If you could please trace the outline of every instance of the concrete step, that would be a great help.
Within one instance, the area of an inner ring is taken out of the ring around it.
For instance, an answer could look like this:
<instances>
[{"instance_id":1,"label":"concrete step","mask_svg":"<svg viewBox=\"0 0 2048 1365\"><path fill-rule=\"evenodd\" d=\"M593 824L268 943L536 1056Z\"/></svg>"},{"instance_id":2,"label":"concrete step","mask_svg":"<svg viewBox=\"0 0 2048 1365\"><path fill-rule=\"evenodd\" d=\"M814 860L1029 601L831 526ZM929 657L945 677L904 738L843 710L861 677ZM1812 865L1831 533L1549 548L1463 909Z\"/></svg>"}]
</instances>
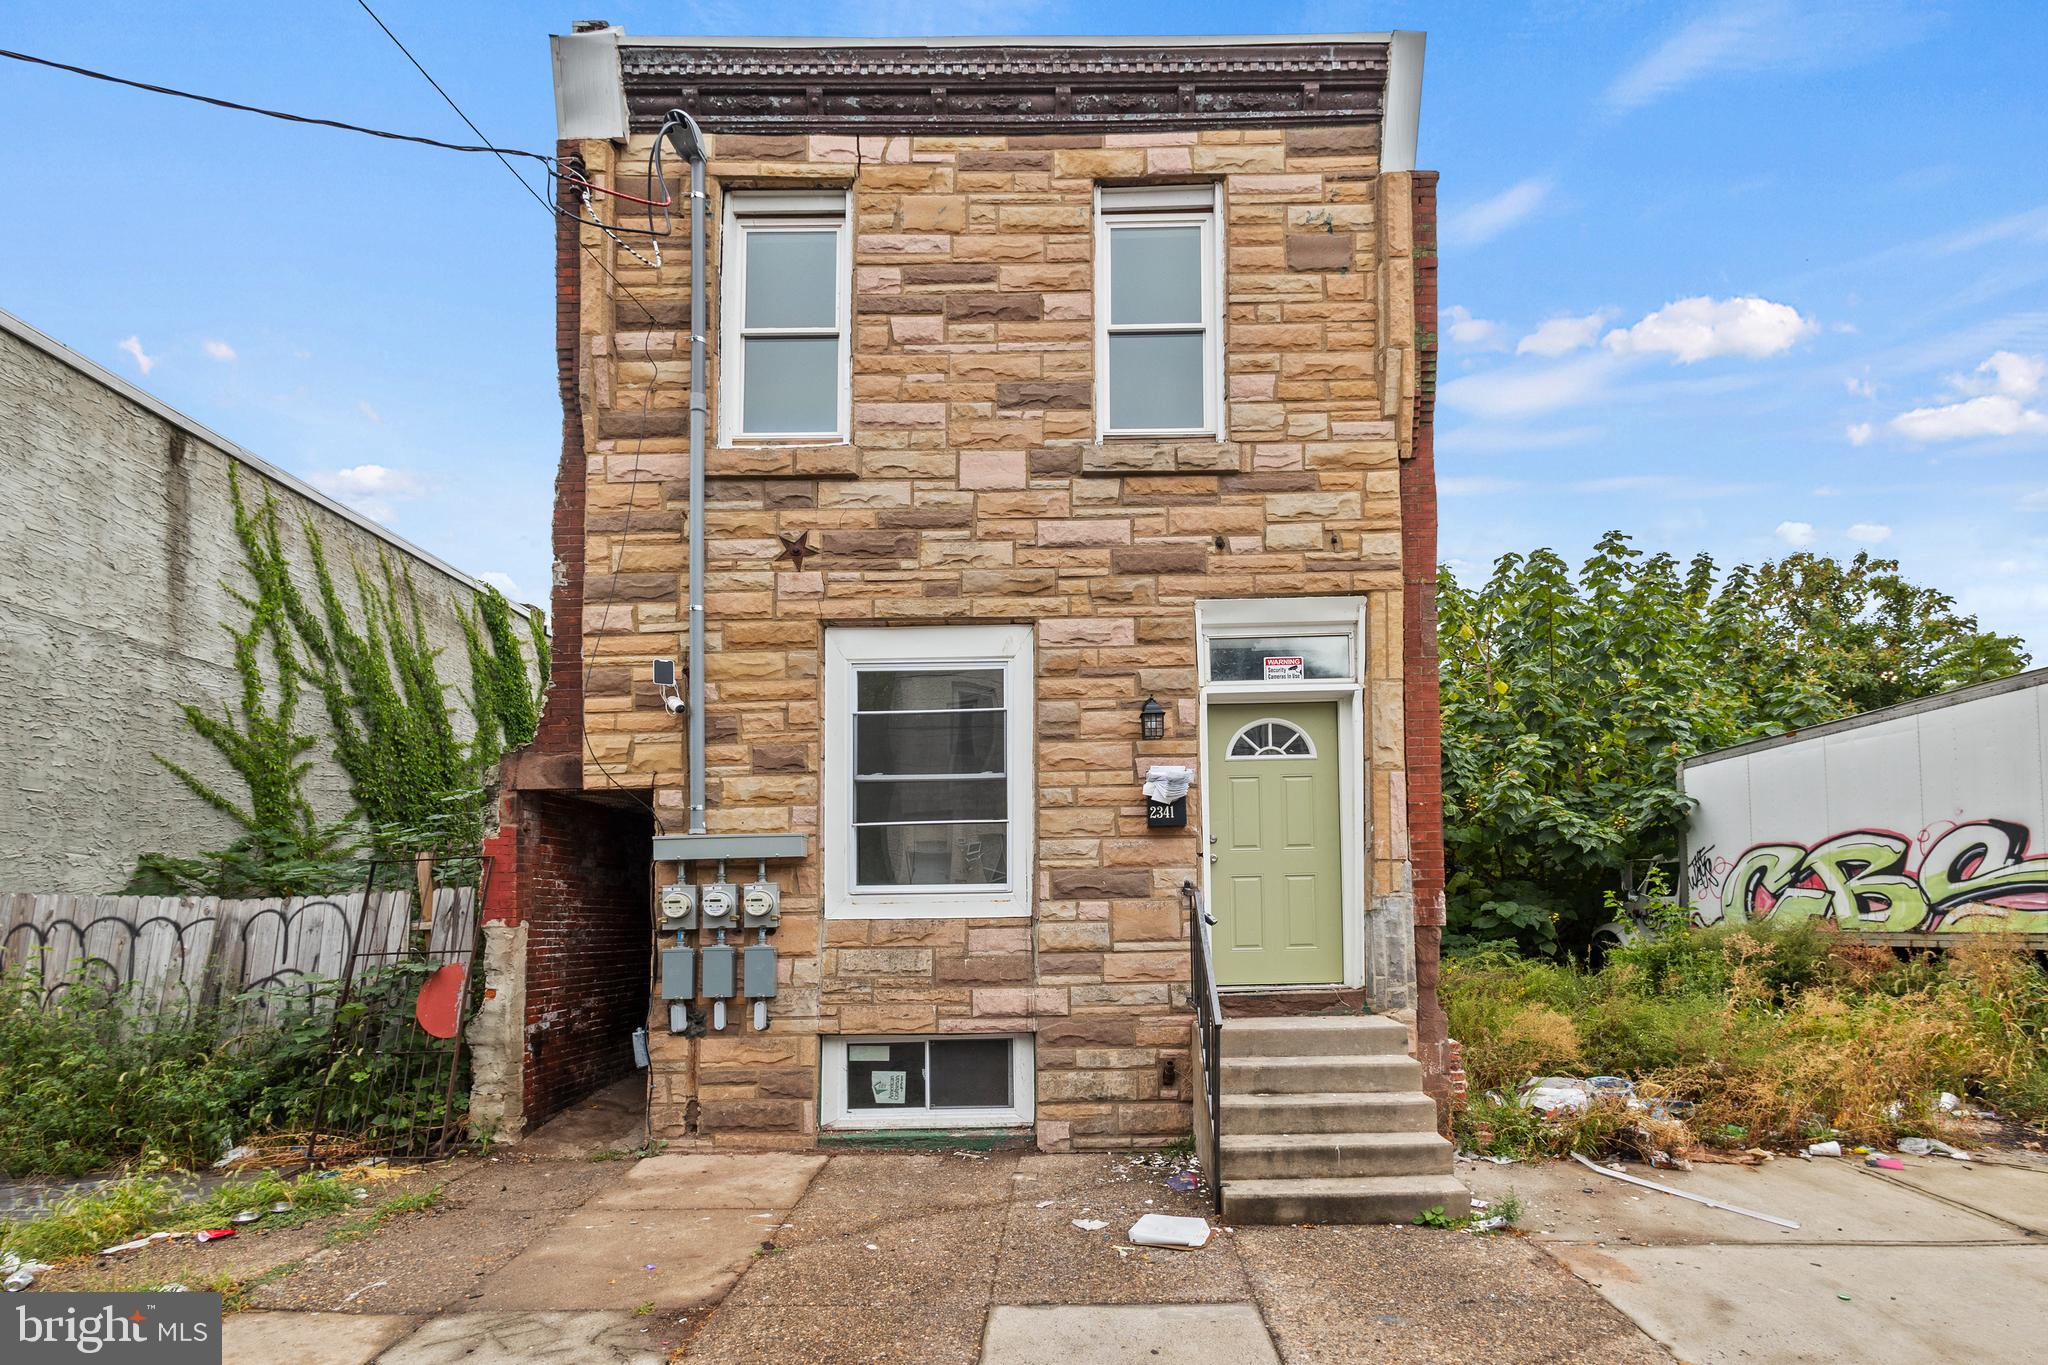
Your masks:
<instances>
[{"instance_id":1,"label":"concrete step","mask_svg":"<svg viewBox=\"0 0 2048 1365\"><path fill-rule=\"evenodd\" d=\"M1447 1175L1453 1173L1453 1144L1431 1131L1390 1133L1262 1134L1225 1136L1221 1142L1220 1171L1226 1189L1239 1182L1278 1179Z\"/></svg>"},{"instance_id":2,"label":"concrete step","mask_svg":"<svg viewBox=\"0 0 2048 1365\"><path fill-rule=\"evenodd\" d=\"M1221 1094L1226 1100L1232 1096L1262 1094L1301 1094L1317 1092L1416 1092L1422 1088L1422 1069L1414 1059L1400 1054L1357 1057L1265 1057L1234 1059L1226 1057L1220 1063Z\"/></svg>"},{"instance_id":3,"label":"concrete step","mask_svg":"<svg viewBox=\"0 0 2048 1365\"><path fill-rule=\"evenodd\" d=\"M1429 1209L1441 1207L1447 1217L1463 1217L1471 1212L1469 1191L1448 1174L1317 1179L1227 1180L1223 1188L1223 1218L1229 1222L1251 1224L1330 1223L1336 1224L1408 1223Z\"/></svg>"},{"instance_id":4,"label":"concrete step","mask_svg":"<svg viewBox=\"0 0 2048 1365\"><path fill-rule=\"evenodd\" d=\"M1434 1100L1419 1091L1383 1093L1316 1092L1280 1095L1223 1095L1220 1112L1222 1132L1227 1135L1433 1132L1438 1118Z\"/></svg>"},{"instance_id":5,"label":"concrete step","mask_svg":"<svg viewBox=\"0 0 2048 1365\"><path fill-rule=\"evenodd\" d=\"M1371 1015L1332 1017L1284 1017L1226 1020L1222 1026L1221 1055L1225 1058L1392 1055L1406 1055L1408 1047L1407 1027L1392 1019Z\"/></svg>"}]
</instances>

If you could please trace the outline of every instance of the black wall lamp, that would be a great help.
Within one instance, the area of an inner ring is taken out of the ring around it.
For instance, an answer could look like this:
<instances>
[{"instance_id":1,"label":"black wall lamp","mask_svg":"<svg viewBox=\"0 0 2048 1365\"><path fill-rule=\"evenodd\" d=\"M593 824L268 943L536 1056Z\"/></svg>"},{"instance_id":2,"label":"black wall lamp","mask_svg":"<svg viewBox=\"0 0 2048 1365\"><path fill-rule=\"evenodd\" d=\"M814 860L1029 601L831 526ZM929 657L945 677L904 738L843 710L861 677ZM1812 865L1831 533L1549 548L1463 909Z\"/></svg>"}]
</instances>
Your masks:
<instances>
[{"instance_id":1,"label":"black wall lamp","mask_svg":"<svg viewBox=\"0 0 2048 1365\"><path fill-rule=\"evenodd\" d=\"M1155 698L1148 696L1140 710L1142 739L1155 740L1164 738L1166 713L1165 709Z\"/></svg>"}]
</instances>

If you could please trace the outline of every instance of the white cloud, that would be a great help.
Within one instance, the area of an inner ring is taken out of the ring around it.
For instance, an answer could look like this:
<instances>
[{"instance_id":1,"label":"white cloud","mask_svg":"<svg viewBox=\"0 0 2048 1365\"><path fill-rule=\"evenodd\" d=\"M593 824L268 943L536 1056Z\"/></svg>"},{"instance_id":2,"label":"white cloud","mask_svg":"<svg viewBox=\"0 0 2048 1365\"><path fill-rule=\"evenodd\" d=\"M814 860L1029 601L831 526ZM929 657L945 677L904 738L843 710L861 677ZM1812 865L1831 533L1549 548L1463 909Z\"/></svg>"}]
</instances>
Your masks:
<instances>
[{"instance_id":1,"label":"white cloud","mask_svg":"<svg viewBox=\"0 0 2048 1365\"><path fill-rule=\"evenodd\" d=\"M1893 418L1890 425L1910 440L1923 443L2048 433L2048 414L2025 407L2017 400L2005 395L1988 395L1946 405L1915 408Z\"/></svg>"},{"instance_id":2,"label":"white cloud","mask_svg":"<svg viewBox=\"0 0 2048 1365\"><path fill-rule=\"evenodd\" d=\"M1493 197L1468 206L1450 215L1443 224L1443 234L1447 242L1458 245L1475 246L1488 242L1527 218L1541 207L1554 186L1549 177L1532 177L1519 182Z\"/></svg>"},{"instance_id":3,"label":"white cloud","mask_svg":"<svg viewBox=\"0 0 2048 1365\"><path fill-rule=\"evenodd\" d=\"M1849 424L1845 429L1845 434L1851 445L1860 447L1865 444L1872 438L1874 431L1873 425L1868 422Z\"/></svg>"},{"instance_id":4,"label":"white cloud","mask_svg":"<svg viewBox=\"0 0 2048 1365\"><path fill-rule=\"evenodd\" d=\"M1524 481L1487 476L1453 476L1439 478L1436 483L1439 494L1446 497L1479 496L1518 491L1526 486Z\"/></svg>"},{"instance_id":5,"label":"white cloud","mask_svg":"<svg viewBox=\"0 0 2048 1365\"><path fill-rule=\"evenodd\" d=\"M1600 328L1614 316L1614 309L1602 309L1583 316L1559 316L1544 321L1535 330L1521 339L1515 348L1517 354L1532 354L1549 358L1554 358L1591 346L1598 340Z\"/></svg>"},{"instance_id":6,"label":"white cloud","mask_svg":"<svg viewBox=\"0 0 2048 1365\"><path fill-rule=\"evenodd\" d=\"M1874 397L1876 393L1876 385L1868 379L1850 376L1844 379L1845 387L1850 394L1864 398Z\"/></svg>"},{"instance_id":7,"label":"white cloud","mask_svg":"<svg viewBox=\"0 0 2048 1365\"><path fill-rule=\"evenodd\" d=\"M132 357L142 375L147 376L157 363L157 358L146 354L138 335L132 335L119 343L117 348Z\"/></svg>"},{"instance_id":8,"label":"white cloud","mask_svg":"<svg viewBox=\"0 0 2048 1365\"><path fill-rule=\"evenodd\" d=\"M216 339L207 339L202 342L202 349L208 357L223 362L234 362L237 358L237 353L229 343Z\"/></svg>"},{"instance_id":9,"label":"white cloud","mask_svg":"<svg viewBox=\"0 0 2048 1365\"><path fill-rule=\"evenodd\" d=\"M1951 377L1950 386L1958 395L1971 395L1952 402L1914 408L1891 418L1891 427L1912 441L1926 443L2048 433L2048 413L2028 406L2026 401L2039 396L2048 380L2048 359L2000 350L1981 363L1971 375Z\"/></svg>"},{"instance_id":10,"label":"white cloud","mask_svg":"<svg viewBox=\"0 0 2048 1365\"><path fill-rule=\"evenodd\" d=\"M1728 354L1757 360L1782 352L1817 331L1817 324L1788 305L1749 295L1721 300L1700 296L1679 300L1653 312L1632 327L1608 332L1603 342L1615 354L1666 353L1683 365Z\"/></svg>"},{"instance_id":11,"label":"white cloud","mask_svg":"<svg viewBox=\"0 0 2048 1365\"><path fill-rule=\"evenodd\" d=\"M315 487L377 520L391 520L395 514L394 503L423 497L428 490L423 480L408 472L374 464L363 464L337 470L314 473L308 479Z\"/></svg>"},{"instance_id":12,"label":"white cloud","mask_svg":"<svg viewBox=\"0 0 2048 1365\"><path fill-rule=\"evenodd\" d=\"M1556 364L1534 367L1506 367L1462 377L1443 385L1439 395L1445 406L1489 419L1518 418L1580 405L1597 396L1605 387L1614 370L1614 362L1607 356L1595 354Z\"/></svg>"},{"instance_id":13,"label":"white cloud","mask_svg":"<svg viewBox=\"0 0 2048 1365\"><path fill-rule=\"evenodd\" d=\"M1446 310L1448 325L1445 330L1450 340L1461 348L1492 350L1504 349L1506 344L1505 328L1498 322L1476 317L1462 305L1453 305Z\"/></svg>"},{"instance_id":14,"label":"white cloud","mask_svg":"<svg viewBox=\"0 0 2048 1365\"><path fill-rule=\"evenodd\" d=\"M1848 539L1859 544L1874 545L1880 544L1890 539L1893 533L1892 527L1882 523L1858 522L1848 527L1845 533Z\"/></svg>"},{"instance_id":15,"label":"white cloud","mask_svg":"<svg viewBox=\"0 0 2048 1365\"><path fill-rule=\"evenodd\" d=\"M1578 426L1563 428L1537 429L1515 426L1464 425L1438 432L1437 443L1439 452L1500 454L1555 449L1584 445L1601 437L1605 433L1599 426Z\"/></svg>"},{"instance_id":16,"label":"white cloud","mask_svg":"<svg viewBox=\"0 0 2048 1365\"><path fill-rule=\"evenodd\" d=\"M488 585L496 587L508 600L515 604L528 604L524 592L510 575L501 571L487 571L476 575L478 580Z\"/></svg>"},{"instance_id":17,"label":"white cloud","mask_svg":"<svg viewBox=\"0 0 2048 1365\"><path fill-rule=\"evenodd\" d=\"M1642 107L1669 93L1709 77L1730 72L1818 70L1841 66L1913 39L1934 17L1898 0L1734 0L1688 23L1612 82L1604 99L1616 111Z\"/></svg>"},{"instance_id":18,"label":"white cloud","mask_svg":"<svg viewBox=\"0 0 2048 1365\"><path fill-rule=\"evenodd\" d=\"M1816 539L1815 527L1809 522L1787 520L1779 523L1774 532L1778 539L1789 546L1798 547L1809 545Z\"/></svg>"},{"instance_id":19,"label":"white cloud","mask_svg":"<svg viewBox=\"0 0 2048 1365\"><path fill-rule=\"evenodd\" d=\"M359 400L356 404L356 410L367 420L374 423L382 423L383 419L379 411L366 400Z\"/></svg>"},{"instance_id":20,"label":"white cloud","mask_svg":"<svg viewBox=\"0 0 2048 1365\"><path fill-rule=\"evenodd\" d=\"M1581 480L1570 485L1573 492L1596 495L1631 493L1654 495L1668 499L1689 501L1706 498L1752 495L1758 491L1756 484L1713 482L1682 476L1654 474L1636 474Z\"/></svg>"}]
</instances>

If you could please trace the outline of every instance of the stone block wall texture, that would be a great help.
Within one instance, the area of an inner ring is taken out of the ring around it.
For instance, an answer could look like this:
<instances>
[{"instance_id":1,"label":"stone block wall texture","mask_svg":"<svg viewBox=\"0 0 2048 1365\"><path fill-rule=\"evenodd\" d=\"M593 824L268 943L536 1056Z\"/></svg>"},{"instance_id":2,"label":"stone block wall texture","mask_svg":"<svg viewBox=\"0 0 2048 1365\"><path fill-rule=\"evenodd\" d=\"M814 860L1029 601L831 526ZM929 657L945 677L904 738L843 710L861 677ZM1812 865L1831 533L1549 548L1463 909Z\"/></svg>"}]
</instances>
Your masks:
<instances>
[{"instance_id":1,"label":"stone block wall texture","mask_svg":"<svg viewBox=\"0 0 2048 1365\"><path fill-rule=\"evenodd\" d=\"M151 757L159 753L234 791L232 775L185 721L181 707L191 703L216 714L240 696L224 622L246 619L228 589L247 587L233 525L228 469L237 464L245 500L277 499L282 537L303 589L314 589L300 519L311 519L336 570L386 554L413 572L431 642L442 651L445 680L466 687L466 653L454 608L472 604L475 587L206 442L36 344L0 328L0 452L11 506L0 524L0 735L0 889L97 894L118 889L144 850L189 854L227 845L241 830L194 795ZM346 781L323 743L306 785L322 818L338 819L352 807ZM309 687L299 713L306 732L324 737L326 719Z\"/></svg>"},{"instance_id":2,"label":"stone block wall texture","mask_svg":"<svg viewBox=\"0 0 2048 1365\"><path fill-rule=\"evenodd\" d=\"M1411 175L1380 174L1372 125L1287 130L974 137L713 136L711 224L723 188L852 187L853 237L853 440L840 446L712 448L705 525L687 523L687 222L651 269L587 230L560 255L583 266L574 346L584 515L557 580L581 575L583 788L640 790L671 830L685 826L684 730L646 681L650 659L684 654L686 534L706 536L708 794L712 831L819 831L823 633L834 624L1029 622L1036 626L1036 907L1030 920L851 920L822 918L820 864L784 865L783 975L772 1031L689 1039L654 1028L654 1130L720 1143L815 1141L821 1034L1026 1032L1036 1037L1038 1142L1053 1151L1163 1141L1189 1129L1188 926L1177 888L1199 868L1198 830L1146 831L1138 782L1152 762L1196 762L1196 599L1358 594L1368 602L1367 811L1357 839L1368 883L1370 1004L1419 1008L1413 954L1418 885L1410 832L1436 813L1408 775L1434 707L1416 708L1416 541L1404 537L1404 509L1431 495L1402 468L1413 452L1418 371ZM1226 258L1226 439L1163 443L1095 438L1092 195L1097 183L1220 181ZM646 137L576 146L590 174L635 194L649 191ZM1149 693L1171 703L1166 738L1140 741L1136 707ZM777 556L801 532L817 552L799 566Z\"/></svg>"}]
</instances>

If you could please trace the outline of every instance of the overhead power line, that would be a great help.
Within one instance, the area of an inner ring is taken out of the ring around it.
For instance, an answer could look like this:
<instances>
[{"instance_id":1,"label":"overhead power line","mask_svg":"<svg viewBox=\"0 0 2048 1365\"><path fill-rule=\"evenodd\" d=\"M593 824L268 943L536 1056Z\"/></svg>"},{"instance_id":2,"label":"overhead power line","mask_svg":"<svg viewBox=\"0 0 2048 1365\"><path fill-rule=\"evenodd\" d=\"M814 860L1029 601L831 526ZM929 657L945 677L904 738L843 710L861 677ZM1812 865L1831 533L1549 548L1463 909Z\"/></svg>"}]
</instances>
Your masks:
<instances>
[{"instance_id":1,"label":"overhead power line","mask_svg":"<svg viewBox=\"0 0 2048 1365\"><path fill-rule=\"evenodd\" d=\"M549 166L553 158L528 151L491 145L473 145L457 144L429 137L367 127L342 121L281 111L127 78L18 51L0 49L0 57L59 70L113 84L157 94L185 99L219 108L255 114L294 123L319 126L457 152L524 157Z\"/></svg>"}]
</instances>

